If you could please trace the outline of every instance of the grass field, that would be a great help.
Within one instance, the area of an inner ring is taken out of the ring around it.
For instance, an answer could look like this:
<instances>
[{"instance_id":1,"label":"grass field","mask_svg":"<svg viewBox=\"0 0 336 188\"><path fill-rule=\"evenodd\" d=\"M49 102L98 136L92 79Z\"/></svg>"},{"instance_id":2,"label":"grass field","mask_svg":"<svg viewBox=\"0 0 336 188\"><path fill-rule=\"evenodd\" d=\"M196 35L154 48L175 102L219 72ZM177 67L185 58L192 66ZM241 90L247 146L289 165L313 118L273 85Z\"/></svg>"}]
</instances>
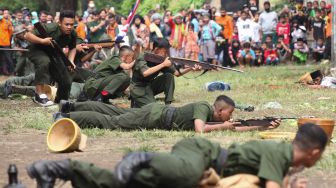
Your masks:
<instances>
[{"instance_id":1,"label":"grass field","mask_svg":"<svg viewBox=\"0 0 336 188\"><path fill-rule=\"evenodd\" d=\"M89 137L86 151L67 154L52 154L47 151L45 140L47 131L52 122L51 114L57 111L57 107L43 108L35 106L30 100L0 100L0 140L1 144L0 155L1 162L0 167L0 187L7 181L5 172L9 163L18 163L22 181L30 186L34 184L24 173L24 166L35 160L44 159L57 159L66 157L93 162L102 167L112 168L122 155L128 152L137 150L148 151L169 151L172 145L183 137L201 136L220 142L222 146L228 146L234 142L242 143L249 140L260 139L257 132L248 132L242 133L226 131L206 134L196 134L192 132L163 131L157 130L152 131L142 130L127 132L117 130L113 131L96 129L88 130L83 130ZM310 89L295 83L302 74L318 69L317 65L299 66L289 66L246 68L244 74L227 71L210 72L196 79L188 79L181 77L176 79L176 91L173 105L177 106L196 101L204 100L212 103L216 96L223 94L230 96L239 104L247 104L256 106L256 112L245 112L235 111L233 117L240 118L271 116L312 116L336 119L336 91L329 89ZM332 142L328 147L321 161L314 167L304 172L311 179L310 187L336 187L335 181L336 169L336 145ZM211 81L223 81L231 85L231 91L219 92L206 92L204 84ZM287 120L282 122L280 127L274 131L286 131L293 132L297 130L296 120ZM279 102L283 109L264 109L264 105L269 102ZM279 89L273 89L268 85L280 85ZM190 77L197 76L198 72L186 75Z\"/></svg>"}]
</instances>

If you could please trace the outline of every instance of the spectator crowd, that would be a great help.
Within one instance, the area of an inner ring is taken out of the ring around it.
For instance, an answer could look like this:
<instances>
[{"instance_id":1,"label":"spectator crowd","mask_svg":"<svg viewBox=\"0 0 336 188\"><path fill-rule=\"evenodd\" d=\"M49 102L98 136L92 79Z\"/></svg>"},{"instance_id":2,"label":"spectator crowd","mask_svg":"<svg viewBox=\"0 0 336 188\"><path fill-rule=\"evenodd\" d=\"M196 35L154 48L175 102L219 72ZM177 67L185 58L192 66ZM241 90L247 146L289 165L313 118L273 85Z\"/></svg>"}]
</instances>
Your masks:
<instances>
[{"instance_id":1,"label":"spectator crowd","mask_svg":"<svg viewBox=\"0 0 336 188\"><path fill-rule=\"evenodd\" d=\"M282 10L276 12L272 10L271 2L266 1L263 5L263 9L259 10L256 0L249 0L239 11L230 12L222 8L218 10L206 3L201 9L193 10L184 9L174 14L170 11L157 9L149 11L145 16L136 15L128 28L127 17L116 14L114 8L106 8L97 10L93 1L89 2L87 10L81 15L76 15L76 31L81 40L92 43L114 39L124 30L127 34L123 40L123 45L128 45L141 52L152 49L154 41L158 38L167 38L171 44L170 52L171 56L191 59L230 67L239 66L255 66L284 64L292 62L304 65L309 57L317 63L331 58L331 39L332 31L331 12L332 6L324 1L309 1L297 0L291 4L284 6ZM28 42L15 38L15 34L23 29L34 30L33 24L37 22L45 23L58 22L59 14L52 15L46 11L34 12L27 8L23 8L12 13L6 8L1 8L0 13L0 47L4 49L16 47L27 48ZM0 74L9 75L17 74L20 70L20 65L26 58L23 52L0 51L1 65ZM98 53L93 60L100 58ZM109 55L102 51L105 58Z\"/></svg>"}]
</instances>

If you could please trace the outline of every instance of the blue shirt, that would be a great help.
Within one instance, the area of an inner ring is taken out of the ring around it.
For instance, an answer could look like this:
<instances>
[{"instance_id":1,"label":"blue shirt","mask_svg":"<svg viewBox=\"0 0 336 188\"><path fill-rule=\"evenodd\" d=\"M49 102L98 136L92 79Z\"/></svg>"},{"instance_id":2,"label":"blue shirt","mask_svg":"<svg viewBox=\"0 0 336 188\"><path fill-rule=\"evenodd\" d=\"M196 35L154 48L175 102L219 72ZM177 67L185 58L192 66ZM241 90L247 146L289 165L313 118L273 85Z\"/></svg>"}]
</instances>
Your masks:
<instances>
[{"instance_id":1,"label":"blue shirt","mask_svg":"<svg viewBox=\"0 0 336 188\"><path fill-rule=\"evenodd\" d=\"M249 54L253 57L251 58L256 59L256 56L254 50L250 49ZM240 53L242 57L245 57L247 55L245 50L240 50Z\"/></svg>"},{"instance_id":2,"label":"blue shirt","mask_svg":"<svg viewBox=\"0 0 336 188\"><path fill-rule=\"evenodd\" d=\"M211 20L208 24L203 26L202 31L201 39L206 40L211 40L218 36L221 31L221 27L215 22ZM211 26L211 31L210 29Z\"/></svg>"}]
</instances>

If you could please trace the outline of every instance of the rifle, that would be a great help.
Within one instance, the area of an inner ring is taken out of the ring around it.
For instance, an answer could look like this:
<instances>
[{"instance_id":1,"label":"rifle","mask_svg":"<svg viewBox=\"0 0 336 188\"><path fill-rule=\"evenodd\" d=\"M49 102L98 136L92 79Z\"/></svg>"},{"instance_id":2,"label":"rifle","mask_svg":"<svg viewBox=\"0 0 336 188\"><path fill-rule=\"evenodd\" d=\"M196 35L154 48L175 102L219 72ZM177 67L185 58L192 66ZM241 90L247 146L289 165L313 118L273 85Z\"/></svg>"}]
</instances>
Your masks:
<instances>
[{"instance_id":1,"label":"rifle","mask_svg":"<svg viewBox=\"0 0 336 188\"><path fill-rule=\"evenodd\" d=\"M18 48L0 48L0 51L15 51L28 52L29 50L28 49Z\"/></svg>"},{"instance_id":2,"label":"rifle","mask_svg":"<svg viewBox=\"0 0 336 188\"><path fill-rule=\"evenodd\" d=\"M65 55L63 52L62 48L58 45L56 41L52 40L52 42L53 46L45 46L42 48L46 50L45 51L51 59L54 59L51 61L55 61L52 63L57 63L60 61L62 61L64 66L70 66L73 70L74 68L74 66L70 61ZM40 22L38 22L34 24L34 26L40 34L40 36L41 38L45 38L49 37L48 34Z\"/></svg>"},{"instance_id":3,"label":"rifle","mask_svg":"<svg viewBox=\"0 0 336 188\"><path fill-rule=\"evenodd\" d=\"M269 126L271 122L277 120L277 119L284 120L293 119L297 119L300 117L265 117L263 118L244 119L238 119L233 122L240 122L241 124L241 126ZM206 122L206 124L212 125L224 123L222 122ZM314 117L312 116L307 116L310 117Z\"/></svg>"},{"instance_id":4,"label":"rifle","mask_svg":"<svg viewBox=\"0 0 336 188\"><path fill-rule=\"evenodd\" d=\"M95 45L98 45L102 47L103 48L110 48L115 46L116 41L112 40L102 40L102 41L91 43L92 42L84 43L83 43L84 45L89 47L90 48L94 48Z\"/></svg>"},{"instance_id":5,"label":"rifle","mask_svg":"<svg viewBox=\"0 0 336 188\"><path fill-rule=\"evenodd\" d=\"M219 69L229 70L242 73L245 71L243 71L227 67L225 67L218 65L211 64L199 61L192 60L190 59L173 57L169 57L169 60L176 66L186 66L193 67L194 65L198 65L202 67L203 70L205 70L204 74L206 71L221 68ZM146 52L145 54L144 52L144 60L149 62L159 64L163 62L166 58L162 56L155 54Z\"/></svg>"}]
</instances>

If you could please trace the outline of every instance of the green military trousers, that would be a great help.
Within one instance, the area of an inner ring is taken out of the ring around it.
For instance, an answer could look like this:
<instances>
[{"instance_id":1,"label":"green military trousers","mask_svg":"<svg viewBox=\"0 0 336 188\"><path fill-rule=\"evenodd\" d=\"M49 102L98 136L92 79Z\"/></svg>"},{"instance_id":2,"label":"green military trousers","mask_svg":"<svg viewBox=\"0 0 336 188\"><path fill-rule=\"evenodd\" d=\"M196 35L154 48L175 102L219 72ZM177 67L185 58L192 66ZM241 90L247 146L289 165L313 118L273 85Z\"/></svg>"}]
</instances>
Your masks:
<instances>
[{"instance_id":1,"label":"green military trousers","mask_svg":"<svg viewBox=\"0 0 336 188\"><path fill-rule=\"evenodd\" d=\"M72 80L69 72L63 63L63 62L58 59L55 59L56 63L51 61L50 57L42 50L34 48L35 49L29 49L31 50L28 56L30 61L34 64L35 70L35 85L40 84L46 84L48 85L53 81L57 82L58 86L57 94L56 95L55 102L57 103L61 100L68 100L70 94L71 84Z\"/></svg>"},{"instance_id":2,"label":"green military trousers","mask_svg":"<svg viewBox=\"0 0 336 188\"><path fill-rule=\"evenodd\" d=\"M95 101L87 101L85 102L78 102L74 103L74 108L70 110L74 111L72 112L91 111L96 112L107 115L115 115L115 116L127 113L128 112L134 111L134 109L127 108L123 108L113 105L103 103Z\"/></svg>"},{"instance_id":3,"label":"green military trousers","mask_svg":"<svg viewBox=\"0 0 336 188\"><path fill-rule=\"evenodd\" d=\"M79 103L75 104L75 111L70 113L70 118L76 122L81 128L90 128L113 129L122 129L131 130L145 128L151 128L148 123L150 118L152 107L150 104L140 109L123 109L119 107L112 105L108 105L97 102L92 101L92 102Z\"/></svg>"},{"instance_id":4,"label":"green military trousers","mask_svg":"<svg viewBox=\"0 0 336 188\"><path fill-rule=\"evenodd\" d=\"M148 165L144 165L134 173L133 177L128 184L126 188L134 188L138 187L145 188L156 188L160 187L169 188L196 188L204 172L215 165L221 149L219 145L211 142L203 138L195 137L197 138L188 138L181 141L176 144L175 145L170 153L157 153L150 161ZM112 170L102 169L96 167L91 164L89 164L77 161L72 161L73 175L72 180L72 185L75 187L87 188L85 187L105 188L109 187L114 188L119 188L118 182L114 177Z\"/></svg>"},{"instance_id":5,"label":"green military trousers","mask_svg":"<svg viewBox=\"0 0 336 188\"><path fill-rule=\"evenodd\" d=\"M20 94L24 95L33 96L35 92L35 86L30 86L33 84L35 77L34 73L29 75L21 77L12 77L8 78L4 84L0 84L0 94L3 95L3 93L5 85L6 84L12 85L12 92L9 94Z\"/></svg>"},{"instance_id":6,"label":"green military trousers","mask_svg":"<svg viewBox=\"0 0 336 188\"><path fill-rule=\"evenodd\" d=\"M132 108L139 108L147 104L155 102L155 100L154 96L160 93L164 92L165 96L165 102L166 104L170 104L173 100L173 98L175 87L174 75L170 73L165 73L157 77L148 84L146 85L139 85L135 84L131 89Z\"/></svg>"},{"instance_id":7,"label":"green military trousers","mask_svg":"<svg viewBox=\"0 0 336 188\"><path fill-rule=\"evenodd\" d=\"M102 77L97 79L93 77L87 80L84 87L84 91L88 98L93 99L102 91L105 90L110 94L116 97L120 97L125 90L126 90L130 83L130 79L128 75L126 73L122 72L120 73L114 74L106 77Z\"/></svg>"}]
</instances>

